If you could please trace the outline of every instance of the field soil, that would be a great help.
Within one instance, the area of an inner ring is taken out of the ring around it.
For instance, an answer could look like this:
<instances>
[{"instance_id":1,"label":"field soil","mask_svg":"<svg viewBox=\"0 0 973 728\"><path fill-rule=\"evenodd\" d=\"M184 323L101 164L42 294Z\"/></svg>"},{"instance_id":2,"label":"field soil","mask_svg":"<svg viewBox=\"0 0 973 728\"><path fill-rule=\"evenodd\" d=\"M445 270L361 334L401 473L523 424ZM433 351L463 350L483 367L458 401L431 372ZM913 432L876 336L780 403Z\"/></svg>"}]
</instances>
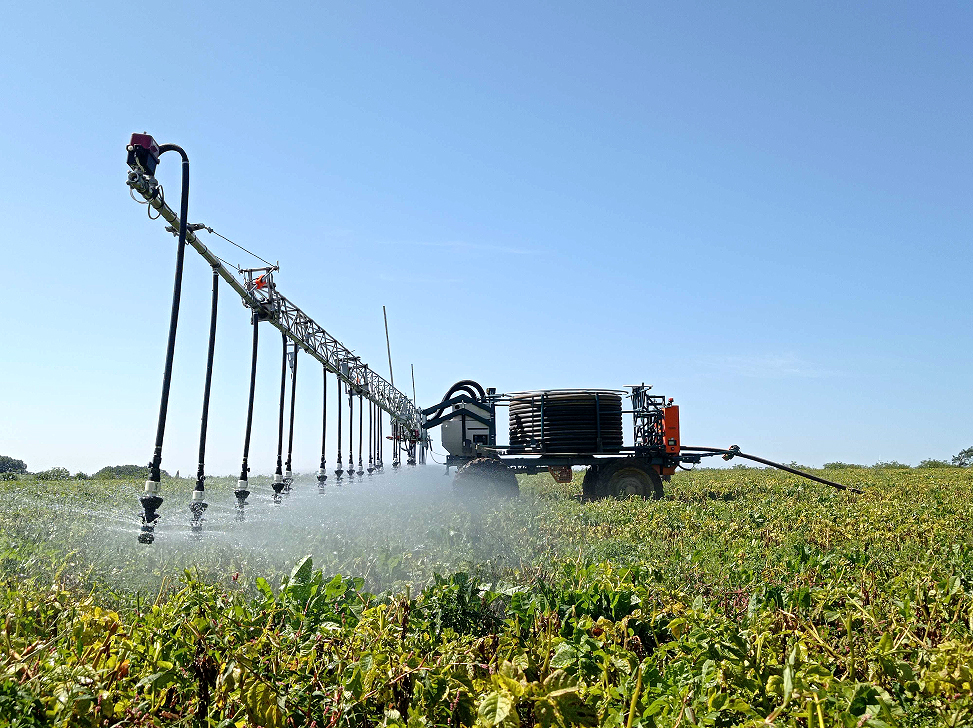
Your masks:
<instances>
[{"instance_id":1,"label":"field soil","mask_svg":"<svg viewBox=\"0 0 973 728\"><path fill-rule=\"evenodd\" d=\"M173 726L334 728L338 726L689 726L956 726L973 724L973 468L850 468L826 471L825 477L862 488L863 495L841 492L779 472L747 468L679 473L660 500L581 501L581 472L571 484L555 484L548 475L520 477L520 498L456 498L441 470L421 467L319 490L312 478L299 479L281 505L272 504L270 486L257 480L243 521L233 509L232 479L211 479L203 538L192 539L188 525L191 480L168 479L155 545L136 544L139 482L122 480L0 480L0 726Z\"/></svg>"}]
</instances>

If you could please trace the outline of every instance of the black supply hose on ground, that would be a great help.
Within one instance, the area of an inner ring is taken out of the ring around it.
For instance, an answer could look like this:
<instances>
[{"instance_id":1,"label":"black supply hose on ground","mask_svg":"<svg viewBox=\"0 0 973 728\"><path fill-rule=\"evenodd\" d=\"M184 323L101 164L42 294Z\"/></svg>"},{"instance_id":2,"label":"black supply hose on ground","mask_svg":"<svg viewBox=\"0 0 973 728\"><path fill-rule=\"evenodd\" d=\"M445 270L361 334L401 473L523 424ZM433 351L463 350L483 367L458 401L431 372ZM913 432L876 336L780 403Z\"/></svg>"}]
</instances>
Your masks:
<instances>
[{"instance_id":1,"label":"black supply hose on ground","mask_svg":"<svg viewBox=\"0 0 973 728\"><path fill-rule=\"evenodd\" d=\"M862 494L861 490L825 479L779 463L741 452L737 446L733 446L729 449L706 447L681 446L680 451L699 452L702 457L721 455L728 460L734 457L739 457L760 463L795 475L848 492Z\"/></svg>"}]
</instances>

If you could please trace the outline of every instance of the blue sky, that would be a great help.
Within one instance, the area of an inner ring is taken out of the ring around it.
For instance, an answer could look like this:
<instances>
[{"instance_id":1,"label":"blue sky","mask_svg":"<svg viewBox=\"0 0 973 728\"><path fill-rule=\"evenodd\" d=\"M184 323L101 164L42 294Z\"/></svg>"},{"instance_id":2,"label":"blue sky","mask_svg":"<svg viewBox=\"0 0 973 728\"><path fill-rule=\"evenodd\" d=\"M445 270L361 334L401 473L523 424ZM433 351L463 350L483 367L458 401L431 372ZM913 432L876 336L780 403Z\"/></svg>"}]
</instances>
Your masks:
<instances>
[{"instance_id":1,"label":"blue sky","mask_svg":"<svg viewBox=\"0 0 973 728\"><path fill-rule=\"evenodd\" d=\"M89 472L107 464L148 461L153 440L172 281L175 241L126 194L124 147L133 130L184 146L192 159L191 218L280 263L279 288L332 333L384 373L383 304L387 306L398 383L415 364L418 400L428 406L459 378L473 378L503 391L568 386L616 386L644 380L681 404L684 440L693 444L730 445L774 459L810 463L947 458L973 443L969 258L973 148L970 139L973 11L965 3L424 3L178 3L154 6L96 2L10 5L0 26L0 208L6 291L0 369L0 453L24 458L32 470L58 465ZM163 468L194 471L208 309L209 269L198 256L189 255ZM209 452L210 471L229 474L239 465L250 345L246 310L223 289ZM267 330L263 342L252 462L256 473L274 468L279 340ZM302 470L316 466L320 376L300 371L296 464ZM179 164L166 156L158 174L173 201L178 198ZM233 263L251 262L210 236L206 242Z\"/></svg>"}]
</instances>

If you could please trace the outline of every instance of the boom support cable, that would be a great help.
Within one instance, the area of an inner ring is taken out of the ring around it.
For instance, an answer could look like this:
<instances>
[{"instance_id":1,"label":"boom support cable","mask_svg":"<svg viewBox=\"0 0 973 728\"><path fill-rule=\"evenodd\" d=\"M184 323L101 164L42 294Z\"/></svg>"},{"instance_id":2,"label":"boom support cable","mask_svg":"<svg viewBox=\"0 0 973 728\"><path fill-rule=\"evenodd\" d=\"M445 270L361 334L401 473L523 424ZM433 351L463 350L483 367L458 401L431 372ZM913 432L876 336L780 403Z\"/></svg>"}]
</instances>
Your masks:
<instances>
[{"instance_id":1,"label":"boom support cable","mask_svg":"<svg viewBox=\"0 0 973 728\"><path fill-rule=\"evenodd\" d=\"M154 541L154 528L158 518L157 511L163 501L161 495L161 459L163 446L177 330L186 244L189 190L189 161L186 152L179 146L172 144L164 144L159 147L159 156L169 151L177 151L182 159L182 184L180 208L180 222L173 290L162 390L153 455L149 467L149 474L140 503L143 508L142 524L138 539L139 543L150 544Z\"/></svg>"},{"instance_id":2,"label":"boom support cable","mask_svg":"<svg viewBox=\"0 0 973 728\"><path fill-rule=\"evenodd\" d=\"M197 478L190 506L191 518L190 525L193 532L198 532L202 530L203 513L208 506L204 494L205 469L204 465L212 378L217 324L219 281L219 272L214 269L212 279L212 294L211 311L206 370L199 442Z\"/></svg>"},{"instance_id":3,"label":"boom support cable","mask_svg":"<svg viewBox=\"0 0 973 728\"><path fill-rule=\"evenodd\" d=\"M249 451L251 438L256 377L257 368L259 319L258 314L255 310L252 314L252 324L253 328L251 366L247 415L240 477L234 494L237 499L239 518L243 518L243 509L246 504L246 500L250 493L248 486L248 473L250 469L248 463Z\"/></svg>"}]
</instances>

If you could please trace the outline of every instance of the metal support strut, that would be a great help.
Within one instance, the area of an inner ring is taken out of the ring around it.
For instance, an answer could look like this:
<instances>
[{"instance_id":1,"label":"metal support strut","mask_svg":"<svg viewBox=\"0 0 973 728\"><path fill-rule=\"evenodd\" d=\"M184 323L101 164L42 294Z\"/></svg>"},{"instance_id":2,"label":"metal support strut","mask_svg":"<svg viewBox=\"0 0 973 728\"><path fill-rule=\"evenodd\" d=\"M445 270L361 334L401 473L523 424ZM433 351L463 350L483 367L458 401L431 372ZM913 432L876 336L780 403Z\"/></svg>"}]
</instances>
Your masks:
<instances>
[{"instance_id":1,"label":"metal support strut","mask_svg":"<svg viewBox=\"0 0 973 728\"><path fill-rule=\"evenodd\" d=\"M186 242L189 192L189 161L186 152L179 146L172 144L164 144L159 147L159 156L169 151L177 151L182 159L182 180L179 233L170 320L168 335L162 391L154 450L149 467L149 477L145 484L144 493L139 499L143 510L141 530L137 540L141 543L150 544L154 541L154 528L158 518L157 511L163 501L161 495L161 459L165 430L180 302Z\"/></svg>"},{"instance_id":2,"label":"metal support strut","mask_svg":"<svg viewBox=\"0 0 973 728\"><path fill-rule=\"evenodd\" d=\"M211 312L206 369L198 455L198 465L197 478L189 508L191 513L190 525L192 532L198 533L202 530L203 513L208 506L204 494L205 468L204 468L209 406L210 399L217 324L219 281L219 272L213 269Z\"/></svg>"}]
</instances>

